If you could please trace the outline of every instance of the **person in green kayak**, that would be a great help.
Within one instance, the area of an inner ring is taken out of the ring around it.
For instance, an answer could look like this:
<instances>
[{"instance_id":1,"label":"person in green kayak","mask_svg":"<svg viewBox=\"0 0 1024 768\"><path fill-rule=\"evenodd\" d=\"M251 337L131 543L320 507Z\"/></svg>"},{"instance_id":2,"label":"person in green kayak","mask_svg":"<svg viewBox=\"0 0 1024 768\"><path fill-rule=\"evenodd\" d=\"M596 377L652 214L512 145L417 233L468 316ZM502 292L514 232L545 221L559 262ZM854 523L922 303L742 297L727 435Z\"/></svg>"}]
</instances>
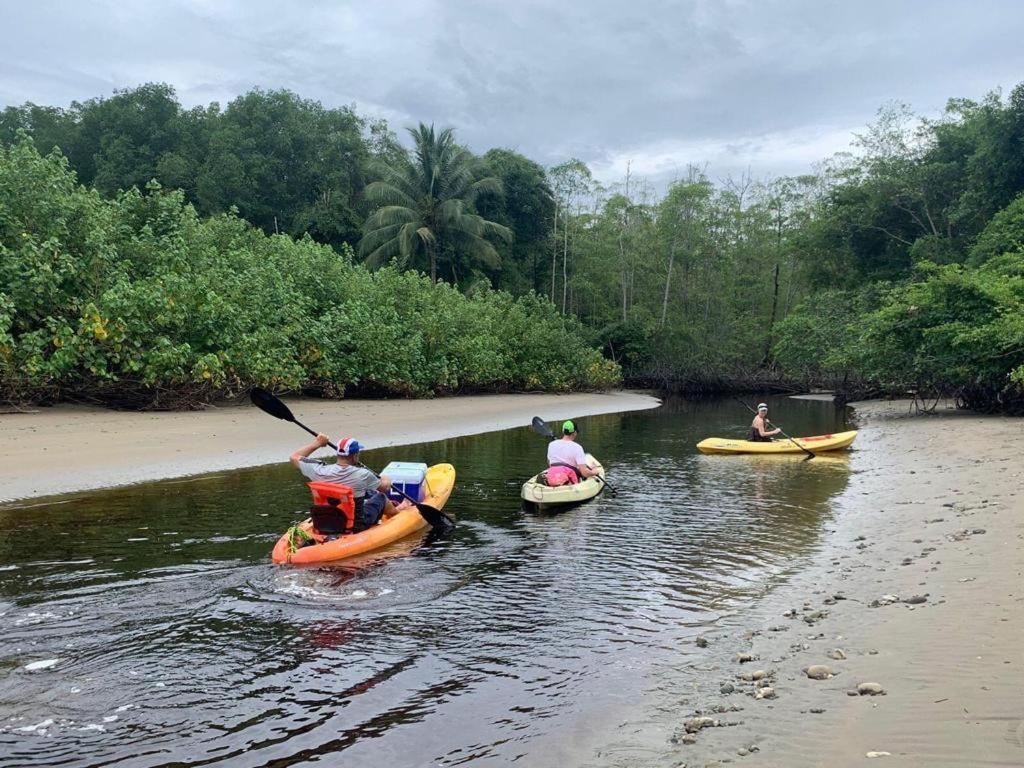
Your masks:
<instances>
[{"instance_id":1,"label":"person in green kayak","mask_svg":"<svg viewBox=\"0 0 1024 768\"><path fill-rule=\"evenodd\" d=\"M547 455L549 467L546 474L548 486L558 486L579 483L585 478L593 476L599 473L587 464L586 454L582 447L576 442L578 435L577 429L573 421L568 420L563 423L562 428L563 435L561 439L551 441L548 446Z\"/></svg>"},{"instance_id":2,"label":"person in green kayak","mask_svg":"<svg viewBox=\"0 0 1024 768\"><path fill-rule=\"evenodd\" d=\"M773 437L782 431L778 428L770 429L768 417L768 407L766 403L760 403L757 407L757 414L753 420L747 438L751 442L771 442Z\"/></svg>"},{"instance_id":3,"label":"person in green kayak","mask_svg":"<svg viewBox=\"0 0 1024 768\"><path fill-rule=\"evenodd\" d=\"M357 441L348 437L339 441L336 463L330 464L309 457L312 453L328 444L330 437L321 433L310 443L296 450L290 457L291 464L311 481L342 484L351 488L355 504L355 516L353 532L365 530L377 524L382 517L392 517L398 510L386 495L391 486L391 481L386 475L379 476L359 463L359 453L364 447Z\"/></svg>"}]
</instances>

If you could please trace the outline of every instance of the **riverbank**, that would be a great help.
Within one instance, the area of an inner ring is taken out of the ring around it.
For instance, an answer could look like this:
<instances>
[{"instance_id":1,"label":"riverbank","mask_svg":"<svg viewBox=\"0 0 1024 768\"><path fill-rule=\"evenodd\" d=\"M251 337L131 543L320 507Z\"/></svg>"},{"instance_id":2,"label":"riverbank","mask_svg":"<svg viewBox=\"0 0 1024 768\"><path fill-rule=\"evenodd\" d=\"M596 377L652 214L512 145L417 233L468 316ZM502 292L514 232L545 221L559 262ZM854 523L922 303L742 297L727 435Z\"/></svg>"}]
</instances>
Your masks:
<instances>
[{"instance_id":1,"label":"riverbank","mask_svg":"<svg viewBox=\"0 0 1024 768\"><path fill-rule=\"evenodd\" d=\"M127 412L63 405L31 412L0 415L0 502L281 462L308 439L300 429L273 418L246 404L194 412ZM299 420L334 437L356 437L370 448L417 443L528 425L535 414L549 420L655 408L660 400L640 392L618 391L609 393L486 395L419 400L350 400L332 401L298 398L286 400Z\"/></svg>"},{"instance_id":2,"label":"riverbank","mask_svg":"<svg viewBox=\"0 0 1024 768\"><path fill-rule=\"evenodd\" d=\"M908 402L855 404L860 433L850 457L851 481L823 525L822 544L808 567L800 567L747 612L705 633L687 658L695 686L683 699L685 709L663 733L673 764L717 765L728 760L751 766L850 766L868 764L900 766L1000 766L1024 764L1024 523L1024 473L1018 448L1021 420L973 415L947 408L928 416L910 416Z\"/></svg>"}]
</instances>

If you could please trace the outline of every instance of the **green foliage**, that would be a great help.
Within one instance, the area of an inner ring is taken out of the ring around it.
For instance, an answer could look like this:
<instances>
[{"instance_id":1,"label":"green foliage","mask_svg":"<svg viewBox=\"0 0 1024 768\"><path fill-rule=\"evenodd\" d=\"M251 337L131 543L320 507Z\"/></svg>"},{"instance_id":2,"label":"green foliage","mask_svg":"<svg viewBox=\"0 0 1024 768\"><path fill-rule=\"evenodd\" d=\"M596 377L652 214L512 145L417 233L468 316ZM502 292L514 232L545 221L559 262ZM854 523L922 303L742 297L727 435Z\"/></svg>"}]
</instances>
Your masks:
<instances>
[{"instance_id":1,"label":"green foliage","mask_svg":"<svg viewBox=\"0 0 1024 768\"><path fill-rule=\"evenodd\" d=\"M851 354L863 344L864 316L880 306L889 288L886 283L875 283L858 289L836 289L817 292L799 305L780 323L778 337L773 350L776 361L785 370L802 380L836 382L853 377L860 380Z\"/></svg>"},{"instance_id":2,"label":"green foliage","mask_svg":"<svg viewBox=\"0 0 1024 768\"><path fill-rule=\"evenodd\" d=\"M492 149L482 157L480 174L498 179L504 193L500 195L481 195L475 206L482 217L509 228L513 235L511 242L499 239L494 244L500 258L499 268L486 271L492 284L518 294L534 291L542 294L550 280L549 267L550 242L555 208L553 193L543 167L516 152L504 149Z\"/></svg>"},{"instance_id":3,"label":"green foliage","mask_svg":"<svg viewBox=\"0 0 1024 768\"><path fill-rule=\"evenodd\" d=\"M0 398L46 400L83 396L118 405L172 407L239 392L252 385L294 390L311 386L337 395L351 389L412 396L466 390L603 388L617 384L620 371L584 342L581 326L532 294L516 299L506 293L484 290L469 296L416 274L386 268L374 273L354 264L351 249L333 250L306 239L266 235L231 213L203 220L180 191L167 192L155 183L108 198L78 185L62 155L40 156L25 139L0 151Z\"/></svg>"},{"instance_id":4,"label":"green foliage","mask_svg":"<svg viewBox=\"0 0 1024 768\"><path fill-rule=\"evenodd\" d=\"M283 232L297 236L308 233L318 241L337 246L357 240L362 221L356 201L363 188L370 154L362 135L366 122L347 107L326 110L320 103L303 99L288 91L264 91L256 89L235 99L211 122L208 151L196 177L197 198L205 212L227 212L233 205L242 217L269 232Z\"/></svg>"},{"instance_id":5,"label":"green foliage","mask_svg":"<svg viewBox=\"0 0 1024 768\"><path fill-rule=\"evenodd\" d=\"M448 267L453 283L460 283L460 275L481 266L497 269L500 265L500 257L490 238L511 241L512 233L507 227L486 219L473 211L477 199L481 194L502 195L501 181L493 177L475 178L472 154L456 143L451 128L436 134L433 126L421 125L409 131L415 144L411 156L400 156L390 164L380 163L377 168L380 179L368 185L364 193L375 209L365 222L360 253L372 267L395 259L401 265L429 269L432 281L437 282L439 268Z\"/></svg>"},{"instance_id":6,"label":"green foliage","mask_svg":"<svg viewBox=\"0 0 1024 768\"><path fill-rule=\"evenodd\" d=\"M1024 85L977 100L951 99L940 119L920 119L900 104L885 106L849 152L828 159L814 175L756 183L743 179L714 184L696 167L662 191L630 177L604 188L578 158L547 169L512 151L496 149L476 158L451 135L420 124L407 151L384 121L368 120L349 108L329 109L285 91L254 90L227 104L183 110L168 85L150 84L62 109L29 104L0 111L0 146L9 146L1 176L0 352L7 391L48 396L70 389L158 392L162 387L206 397L254 381L340 392L350 388L414 394L463 388L561 388L606 382L617 375L579 340L596 343L632 377L646 381L756 381L768 376L958 393L976 407L1005 406L1024 379L1017 356L1019 260L1024 240ZM422 278L387 268L373 274L352 265L354 244L371 264L409 266L451 283L427 290ZM71 171L107 198L78 187ZM26 134L45 156L27 151ZM520 335L508 345L506 327Z\"/></svg>"},{"instance_id":7,"label":"green foliage","mask_svg":"<svg viewBox=\"0 0 1024 768\"><path fill-rule=\"evenodd\" d=\"M1024 249L1024 195L1020 195L1004 209L998 212L989 222L979 236L970 253L969 262L973 265L977 266L1006 253L1018 252Z\"/></svg>"},{"instance_id":8,"label":"green foliage","mask_svg":"<svg viewBox=\"0 0 1024 768\"><path fill-rule=\"evenodd\" d=\"M851 379L895 392L912 390L924 395L954 395L973 408L986 409L1021 401L1024 396L1024 249L992 259L977 269L956 265L940 266L926 262L918 266L914 280L889 286L878 284L856 291L830 291L816 294L785 319L775 349L776 358L786 369L813 379L832 381Z\"/></svg>"},{"instance_id":9,"label":"green foliage","mask_svg":"<svg viewBox=\"0 0 1024 768\"><path fill-rule=\"evenodd\" d=\"M919 279L894 289L882 307L864 317L864 333L854 352L856 363L867 379L896 386L909 385L924 391L948 391L968 400L1020 395L1020 377L1024 367L1024 250L989 262L975 271L957 265L939 266L924 264L919 270Z\"/></svg>"},{"instance_id":10,"label":"green foliage","mask_svg":"<svg viewBox=\"0 0 1024 768\"><path fill-rule=\"evenodd\" d=\"M256 89L236 98L223 109L217 104L185 111L179 104L173 88L165 84L148 84L60 109L27 104L0 112L0 144L13 144L19 130L27 131L44 154L56 146L67 156L81 182L109 195L157 180L166 187L181 189L203 215L223 213L235 207L243 217L269 233L310 234L320 242L337 246L357 242L363 221L359 201L375 146L387 149L386 128L369 124L349 107L330 109L285 90L267 91Z\"/></svg>"}]
</instances>

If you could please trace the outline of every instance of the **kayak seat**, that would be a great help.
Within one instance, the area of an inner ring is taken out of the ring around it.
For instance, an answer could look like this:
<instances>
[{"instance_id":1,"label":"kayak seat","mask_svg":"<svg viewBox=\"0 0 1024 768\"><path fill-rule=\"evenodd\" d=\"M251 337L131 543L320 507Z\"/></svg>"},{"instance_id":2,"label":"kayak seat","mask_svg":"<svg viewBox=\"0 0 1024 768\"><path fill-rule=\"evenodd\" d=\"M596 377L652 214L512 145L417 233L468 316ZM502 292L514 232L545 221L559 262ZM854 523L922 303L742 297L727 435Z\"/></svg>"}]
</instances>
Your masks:
<instances>
[{"instance_id":1,"label":"kayak seat","mask_svg":"<svg viewBox=\"0 0 1024 768\"><path fill-rule=\"evenodd\" d=\"M321 481L307 483L313 495L313 504L310 509L310 516L316 533L327 536L336 536L351 533L356 521L356 507L352 488L344 484Z\"/></svg>"},{"instance_id":2,"label":"kayak seat","mask_svg":"<svg viewBox=\"0 0 1024 768\"><path fill-rule=\"evenodd\" d=\"M340 507L337 503L333 503L312 505L310 509L310 514L314 530L321 535L330 536L342 535L351 531L352 525L344 509Z\"/></svg>"}]
</instances>

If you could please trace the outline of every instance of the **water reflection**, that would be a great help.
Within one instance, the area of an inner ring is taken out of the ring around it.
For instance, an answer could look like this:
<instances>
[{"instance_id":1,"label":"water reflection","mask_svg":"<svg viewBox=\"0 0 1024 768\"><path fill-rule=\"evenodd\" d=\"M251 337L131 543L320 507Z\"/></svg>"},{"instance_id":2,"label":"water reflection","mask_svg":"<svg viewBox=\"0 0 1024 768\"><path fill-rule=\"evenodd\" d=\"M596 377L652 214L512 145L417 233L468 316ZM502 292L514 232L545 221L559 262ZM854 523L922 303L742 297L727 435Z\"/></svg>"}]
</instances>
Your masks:
<instances>
[{"instance_id":1,"label":"water reflection","mask_svg":"<svg viewBox=\"0 0 1024 768\"><path fill-rule=\"evenodd\" d=\"M733 403L673 402L656 411L580 419L582 444L604 462L619 493L555 516L522 514L518 486L543 463L545 443L527 428L367 454L372 467L394 459L449 460L460 474L450 506L461 522L455 537L431 543L415 537L337 567L273 568L267 556L276 536L303 513L308 493L289 467L261 468L180 483L161 483L0 510L0 756L17 765L299 765L331 754L348 766L539 762L539 751L569 728L584 753L626 704L634 709L677 663L683 641L757 595L815 548L833 496L844 491L849 473L847 459L701 456L693 446L705 436L743 434L750 419ZM825 404L785 400L772 407L791 435L839 429L843 415ZM30 672L25 665L55 659L52 667Z\"/></svg>"}]
</instances>

